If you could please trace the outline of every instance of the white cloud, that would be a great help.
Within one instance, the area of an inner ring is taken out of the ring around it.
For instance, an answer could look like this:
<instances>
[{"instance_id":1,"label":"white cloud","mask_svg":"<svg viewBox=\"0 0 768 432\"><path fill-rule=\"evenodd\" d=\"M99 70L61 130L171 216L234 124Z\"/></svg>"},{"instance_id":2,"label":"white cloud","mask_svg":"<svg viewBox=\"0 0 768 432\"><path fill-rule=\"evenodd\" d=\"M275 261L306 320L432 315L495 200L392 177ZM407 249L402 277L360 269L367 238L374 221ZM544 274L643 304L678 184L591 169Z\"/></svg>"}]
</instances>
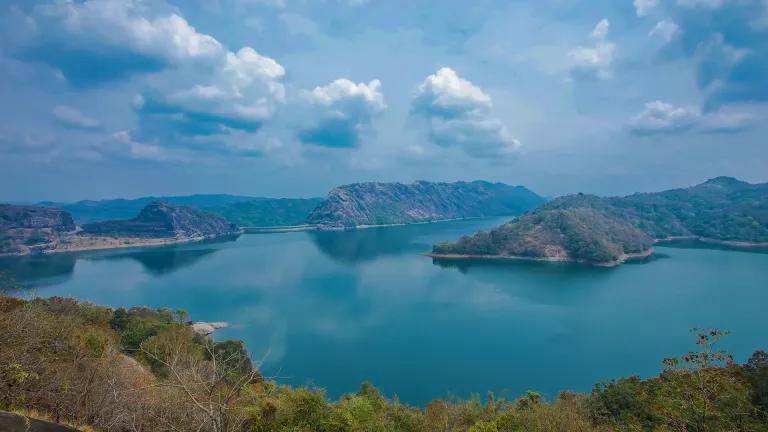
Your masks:
<instances>
[{"instance_id":1,"label":"white cloud","mask_svg":"<svg viewBox=\"0 0 768 432\"><path fill-rule=\"evenodd\" d=\"M309 93L310 98L314 103L325 106L332 106L344 101L361 101L364 106L369 107L371 111L380 111L386 108L382 93L380 92L381 84L379 80L372 80L368 84L362 83L357 84L347 79L338 79L323 87L318 86Z\"/></svg>"},{"instance_id":2,"label":"white cloud","mask_svg":"<svg viewBox=\"0 0 768 432\"><path fill-rule=\"evenodd\" d=\"M731 110L724 110L703 113L698 107L692 106L680 107L658 100L645 104L644 110L635 116L631 121L629 126L632 132L641 135L672 133L680 133L688 131L695 131L704 133L713 132L731 132L740 130L752 125L756 119L754 115L749 113Z\"/></svg>"},{"instance_id":3,"label":"white cloud","mask_svg":"<svg viewBox=\"0 0 768 432\"><path fill-rule=\"evenodd\" d=\"M362 135L370 130L373 117L386 109L380 81L375 79L367 83L355 83L347 79L338 79L325 86L319 86L304 95L310 106L309 121L298 135L303 142L329 147L339 147L343 148L354 147L358 145Z\"/></svg>"},{"instance_id":4,"label":"white cloud","mask_svg":"<svg viewBox=\"0 0 768 432\"><path fill-rule=\"evenodd\" d=\"M82 112L75 108L64 105L60 105L55 107L52 111L53 116L55 117L57 121L66 126L83 129L91 129L98 128L100 124L99 121L82 113Z\"/></svg>"},{"instance_id":5,"label":"white cloud","mask_svg":"<svg viewBox=\"0 0 768 432\"><path fill-rule=\"evenodd\" d=\"M616 45L606 39L610 29L610 22L606 19L602 19L595 27L591 33L590 36L593 41L591 45L583 46L579 46L569 51L568 56L571 62L571 73L578 76L583 75L595 76L601 79L606 79L612 77L612 65Z\"/></svg>"},{"instance_id":6,"label":"white cloud","mask_svg":"<svg viewBox=\"0 0 768 432\"><path fill-rule=\"evenodd\" d=\"M198 82L190 86L184 85L180 89L172 78L162 83L155 91L161 103L169 105L183 115L190 113L218 116L222 124L226 125L229 120L259 123L271 117L279 103L284 101L285 91L282 81L285 71L283 67L273 59L261 55L248 46L235 53L228 51L222 63L218 65L213 73L196 77Z\"/></svg>"},{"instance_id":7,"label":"white cloud","mask_svg":"<svg viewBox=\"0 0 768 432\"><path fill-rule=\"evenodd\" d=\"M175 61L193 58L215 57L223 54L223 46L212 36L200 33L182 17L174 13L154 16L144 2L132 0L102 0L98 1L75 2L63 1L51 2L38 7L36 16L46 19L51 19L62 25L64 31L74 38L87 38L94 43L117 46L130 49L136 52L160 57L166 60Z\"/></svg>"},{"instance_id":8,"label":"white cloud","mask_svg":"<svg viewBox=\"0 0 768 432\"><path fill-rule=\"evenodd\" d=\"M665 20L660 21L653 27L649 33L649 36L654 37L658 37L662 39L666 42L669 42L680 34L680 27L674 22L670 20L665 19Z\"/></svg>"},{"instance_id":9,"label":"white cloud","mask_svg":"<svg viewBox=\"0 0 768 432\"><path fill-rule=\"evenodd\" d=\"M176 129L187 134L210 134L235 129L255 130L272 117L278 105L285 101L285 89L282 81L286 70L276 61L247 46L231 52L212 36L199 32L183 18L160 2L147 2L140 0L100 0L83 2L53 1L34 8L30 16L38 25L38 50L66 49L67 62L56 64L57 56L44 55L42 60L60 68L66 78L81 85L91 85L126 76L132 73L149 72L144 86L147 90L134 105L141 116L141 127L151 122L154 128ZM81 63L98 63L99 67L87 68L72 65L78 63L78 55L83 56Z\"/></svg>"},{"instance_id":10,"label":"white cloud","mask_svg":"<svg viewBox=\"0 0 768 432\"><path fill-rule=\"evenodd\" d=\"M651 11L657 8L659 4L659 0L634 0L633 4L634 4L636 11L637 16L641 16L640 17L648 15Z\"/></svg>"},{"instance_id":11,"label":"white cloud","mask_svg":"<svg viewBox=\"0 0 768 432\"><path fill-rule=\"evenodd\" d=\"M520 145L519 141L513 138L505 125L499 119L491 117L492 100L483 90L467 80L460 78L452 68L443 67L434 74L428 76L419 87L411 105L412 115L425 119L430 139L435 143L444 147L457 146L470 155L480 157L493 157L513 154Z\"/></svg>"}]
</instances>

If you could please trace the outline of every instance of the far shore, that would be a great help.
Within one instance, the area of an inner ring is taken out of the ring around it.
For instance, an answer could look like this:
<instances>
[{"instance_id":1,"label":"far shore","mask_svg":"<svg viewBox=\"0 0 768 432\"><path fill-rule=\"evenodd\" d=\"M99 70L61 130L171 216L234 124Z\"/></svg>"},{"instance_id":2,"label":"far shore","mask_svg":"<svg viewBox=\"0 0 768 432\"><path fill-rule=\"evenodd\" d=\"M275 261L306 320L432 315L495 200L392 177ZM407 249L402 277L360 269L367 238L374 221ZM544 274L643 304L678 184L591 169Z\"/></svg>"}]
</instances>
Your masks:
<instances>
[{"instance_id":1,"label":"far shore","mask_svg":"<svg viewBox=\"0 0 768 432\"><path fill-rule=\"evenodd\" d=\"M663 243L671 243L681 241L697 241L708 244L727 246L738 248L757 248L768 247L768 242L749 242L729 240L720 240L697 236L671 236L666 238L656 239L653 241L658 244Z\"/></svg>"},{"instance_id":2,"label":"far shore","mask_svg":"<svg viewBox=\"0 0 768 432\"><path fill-rule=\"evenodd\" d=\"M24 252L0 254L0 257L16 257L41 254L46 255L50 254L119 249L140 248L159 247L199 242L223 238L240 235L243 232L235 232L230 234L217 236L204 236L177 238L154 238L132 237L116 237L81 235L73 235L63 238L69 242L57 242L44 245L40 245L36 248ZM45 247L52 247L49 249L43 249L39 246Z\"/></svg>"},{"instance_id":3,"label":"far shore","mask_svg":"<svg viewBox=\"0 0 768 432\"><path fill-rule=\"evenodd\" d=\"M615 260L606 262L596 262L587 260L577 259L565 256L549 257L531 257L515 255L483 255L461 254L446 254L426 253L422 255L433 258L449 260L478 260L501 261L521 261L544 262L552 262L571 263L586 264L598 267L615 267L625 262L647 258L653 254L652 248L642 252L625 254Z\"/></svg>"}]
</instances>

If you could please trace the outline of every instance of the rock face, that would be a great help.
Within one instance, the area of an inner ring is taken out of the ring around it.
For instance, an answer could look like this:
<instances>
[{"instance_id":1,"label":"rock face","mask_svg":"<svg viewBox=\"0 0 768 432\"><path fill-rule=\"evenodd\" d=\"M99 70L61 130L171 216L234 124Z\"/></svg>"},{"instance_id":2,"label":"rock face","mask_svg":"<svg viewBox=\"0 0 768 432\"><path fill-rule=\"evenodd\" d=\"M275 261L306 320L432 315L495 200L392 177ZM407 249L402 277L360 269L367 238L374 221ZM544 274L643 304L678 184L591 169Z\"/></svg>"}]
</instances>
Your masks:
<instances>
[{"instance_id":1,"label":"rock face","mask_svg":"<svg viewBox=\"0 0 768 432\"><path fill-rule=\"evenodd\" d=\"M75 229L75 225L72 216L66 211L56 208L49 208L40 206L0 204L0 230L17 229L39 229L48 228L60 231L71 231Z\"/></svg>"},{"instance_id":2,"label":"rock face","mask_svg":"<svg viewBox=\"0 0 768 432\"><path fill-rule=\"evenodd\" d=\"M44 251L54 248L59 237L76 229L72 216L67 212L60 209L26 205L15 205L1 204L0 209L0 255L11 254L24 254L37 251Z\"/></svg>"},{"instance_id":3,"label":"rock face","mask_svg":"<svg viewBox=\"0 0 768 432\"><path fill-rule=\"evenodd\" d=\"M482 181L447 183L433 183L420 181L412 184L390 183L358 183L338 187L331 191L323 202L307 217L307 223L317 225L321 228L350 228L371 225L406 224L451 219L519 214L545 201L543 198L524 187Z\"/></svg>"},{"instance_id":4,"label":"rock face","mask_svg":"<svg viewBox=\"0 0 768 432\"><path fill-rule=\"evenodd\" d=\"M221 217L207 212L190 207L160 202L153 202L146 206L135 218L127 220L118 220L90 223L82 226L83 234L90 235L141 238L168 238L179 239L210 238L240 233L238 228Z\"/></svg>"},{"instance_id":5,"label":"rock face","mask_svg":"<svg viewBox=\"0 0 768 432\"><path fill-rule=\"evenodd\" d=\"M677 237L702 239L737 245L760 245L768 243L768 184L751 184L728 177L719 177L693 187L653 193L636 194L624 197L602 197L580 194L566 196L554 200L521 217L492 230L465 237L454 243L444 243L433 246L433 254L438 256L525 257L537 259L570 260L600 264L619 263L629 255L648 253L654 241Z\"/></svg>"}]
</instances>

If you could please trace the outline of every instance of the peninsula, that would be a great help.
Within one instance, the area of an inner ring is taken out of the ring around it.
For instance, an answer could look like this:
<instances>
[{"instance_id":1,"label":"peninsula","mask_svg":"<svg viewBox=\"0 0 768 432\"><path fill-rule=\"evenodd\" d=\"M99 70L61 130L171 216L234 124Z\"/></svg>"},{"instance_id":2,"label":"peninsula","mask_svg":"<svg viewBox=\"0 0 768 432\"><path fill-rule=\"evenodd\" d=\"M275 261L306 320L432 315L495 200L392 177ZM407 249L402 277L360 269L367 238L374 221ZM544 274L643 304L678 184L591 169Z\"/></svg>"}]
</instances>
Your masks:
<instances>
[{"instance_id":1,"label":"peninsula","mask_svg":"<svg viewBox=\"0 0 768 432\"><path fill-rule=\"evenodd\" d=\"M768 184L751 184L729 177L718 177L693 187L653 193L643 193L622 197L600 197L592 195L578 194L560 197L494 229L463 237L456 242L436 244L428 256L444 259L521 259L551 261L568 261L604 266L616 266L630 259L650 256L654 243L679 239L693 239L739 247L768 246Z\"/></svg>"},{"instance_id":2,"label":"peninsula","mask_svg":"<svg viewBox=\"0 0 768 432\"><path fill-rule=\"evenodd\" d=\"M95 222L78 226L74 224L72 216L66 210L36 206L0 205L0 255L24 255L32 253L45 253L143 246L152 246L191 242L227 236L238 235L241 231L222 217L186 206L160 202L149 203L136 217L130 219Z\"/></svg>"}]
</instances>

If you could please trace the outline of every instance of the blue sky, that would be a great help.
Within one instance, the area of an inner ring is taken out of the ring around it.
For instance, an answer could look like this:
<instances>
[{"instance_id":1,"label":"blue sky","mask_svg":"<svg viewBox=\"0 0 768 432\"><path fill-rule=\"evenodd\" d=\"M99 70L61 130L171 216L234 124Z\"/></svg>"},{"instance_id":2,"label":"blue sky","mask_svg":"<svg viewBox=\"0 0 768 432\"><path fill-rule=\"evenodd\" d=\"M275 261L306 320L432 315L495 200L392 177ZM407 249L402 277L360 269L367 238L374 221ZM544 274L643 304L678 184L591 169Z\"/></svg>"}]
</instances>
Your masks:
<instances>
[{"instance_id":1,"label":"blue sky","mask_svg":"<svg viewBox=\"0 0 768 432\"><path fill-rule=\"evenodd\" d=\"M338 184L362 181L462 180L483 179L525 185L540 193L554 195L581 191L603 194L621 194L690 185L718 175L733 175L752 182L768 181L768 3L764 0L575 0L497 1L356 0L0 1L0 95L0 199L34 201L218 192L269 196L319 196Z\"/></svg>"}]
</instances>

